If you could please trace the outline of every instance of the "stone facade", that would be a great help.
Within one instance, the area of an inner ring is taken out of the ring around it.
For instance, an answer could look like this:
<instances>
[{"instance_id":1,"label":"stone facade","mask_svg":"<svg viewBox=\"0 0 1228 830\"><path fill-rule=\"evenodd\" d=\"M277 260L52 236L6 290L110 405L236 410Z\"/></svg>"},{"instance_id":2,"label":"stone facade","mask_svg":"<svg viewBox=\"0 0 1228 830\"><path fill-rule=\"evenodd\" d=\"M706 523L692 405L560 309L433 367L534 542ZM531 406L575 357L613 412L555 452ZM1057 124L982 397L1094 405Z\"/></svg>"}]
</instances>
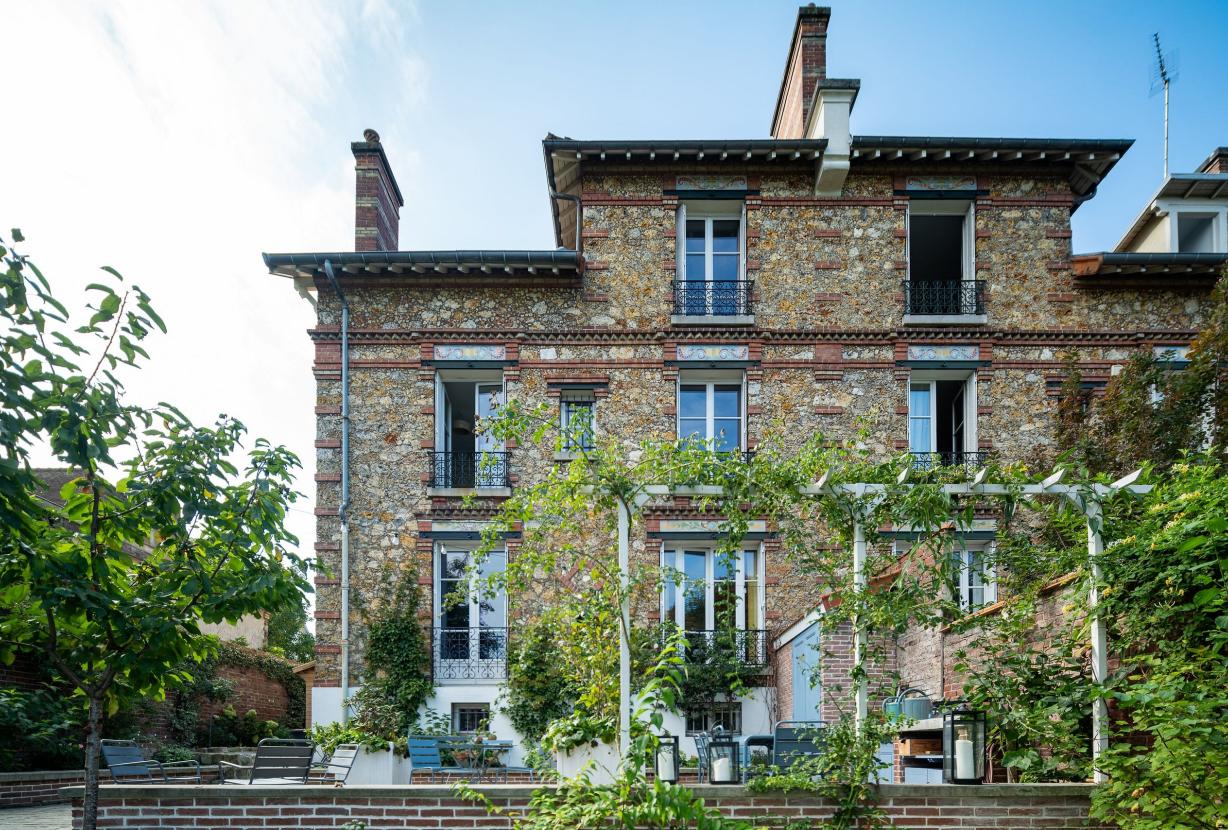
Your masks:
<instances>
[{"instance_id":1,"label":"stone facade","mask_svg":"<svg viewBox=\"0 0 1228 830\"><path fill-rule=\"evenodd\" d=\"M1104 381L1136 351L1188 343L1206 318L1208 293L1187 284L1170 287L1079 283L1071 263L1071 214L1089 195L1088 175L1104 175L1125 146L1110 141L1077 159L1071 153L954 151L932 158L923 150L855 154L838 196L815 196L823 145L775 143L776 149L656 151L554 150L546 140L550 185L579 198L579 268L574 278L534 266L424 265L431 252L373 252L339 272L350 310L351 502L351 687L362 683L366 612L380 604L390 569L413 567L422 592L424 626L437 619L434 549L444 535L489 519L501 499L479 489L475 505L432 483L430 453L437 451L441 373L477 365L447 348L496 359L478 362L509 399L558 407L560 385L595 389L597 434L631 446L643 440L671 441L677 436L678 384L688 370L711 364L686 360L696 346L726 346L744 393L744 449L769 438L789 449L817 433L843 440L864 427L870 452L881 460L909 449L909 383L918 373L961 372L975 392L975 441L960 452L988 451L1002 461L1041 461L1054 453L1056 402L1066 355L1075 354L1086 381ZM340 686L340 303L314 256L315 266L288 265L286 275L312 283L318 298L314 370L317 386L317 554L330 573L318 580L315 715L326 720L321 695ZM675 322L679 216L714 181L742 209L743 279L752 282L753 317L722 326L718 320ZM951 321L906 319L904 282L910 276L910 216L936 195L968 204L964 277L984 283L983 315ZM780 553L769 534L765 545L765 625L775 637L817 606L824 592ZM782 110L791 134L812 136L799 84L824 77L826 17L798 29L813 40L784 86L792 96ZM942 645L910 633L898 643L898 667L937 696L950 689L942 674ZM539 479L559 462L545 446L508 447L511 488ZM653 525L664 514L635 529L633 556L652 565L662 545ZM790 669L777 656L775 714L788 711ZM509 620L528 612L541 597L511 597ZM836 659L823 683L847 686L847 668ZM437 706L466 701L473 688L441 692ZM683 500L666 510L669 519L700 519ZM636 610L646 625L661 616L651 597ZM358 227L359 251L388 229ZM556 228L560 245L571 242L561 207ZM360 164L360 200L373 173ZM558 159L567 156L566 186Z\"/></svg>"}]
</instances>

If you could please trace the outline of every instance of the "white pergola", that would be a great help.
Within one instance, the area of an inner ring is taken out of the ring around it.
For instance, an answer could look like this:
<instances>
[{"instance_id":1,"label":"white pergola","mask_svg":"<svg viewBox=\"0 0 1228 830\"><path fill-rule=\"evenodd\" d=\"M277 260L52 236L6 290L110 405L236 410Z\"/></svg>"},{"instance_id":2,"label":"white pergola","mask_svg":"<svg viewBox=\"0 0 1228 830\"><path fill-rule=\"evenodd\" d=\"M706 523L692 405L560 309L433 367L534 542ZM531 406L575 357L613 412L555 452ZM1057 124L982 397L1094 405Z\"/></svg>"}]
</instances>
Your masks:
<instances>
[{"instance_id":1,"label":"white pergola","mask_svg":"<svg viewBox=\"0 0 1228 830\"><path fill-rule=\"evenodd\" d=\"M1102 534L1102 504L1123 492L1145 494L1153 486L1135 484L1142 471L1136 471L1108 485L1092 482L1065 484L1066 469L1059 470L1039 483L1013 486L985 482L989 470L981 469L970 482L940 485L942 492L952 496L997 497L1056 495L1064 498L1084 516L1087 528L1088 562L1092 578L1088 598L1088 611L1091 618L1090 647L1093 682L1099 686L1107 680L1107 639L1105 621L1097 612L1101 577L1100 557L1105 546ZM629 562L631 507L639 512L651 498L672 496L719 497L725 492L718 486L686 486L648 485L638 491L631 505L618 501L618 553L622 600L620 646L620 751L625 757L630 745L631 717L631 672L630 657ZM887 498L893 486L880 483L829 483L827 473L813 484L799 488L800 495L821 499L853 496L864 510L854 520L852 561L854 588L859 594L868 588L865 521L870 508ZM1107 704L1099 696L1093 704L1093 765L1097 783L1106 779L1096 763L1108 746ZM868 714L868 690L863 679L855 681L856 721L860 726ZM867 646L867 633L854 616L854 665L860 665ZM917 486L908 484L910 467L899 475L895 488Z\"/></svg>"}]
</instances>

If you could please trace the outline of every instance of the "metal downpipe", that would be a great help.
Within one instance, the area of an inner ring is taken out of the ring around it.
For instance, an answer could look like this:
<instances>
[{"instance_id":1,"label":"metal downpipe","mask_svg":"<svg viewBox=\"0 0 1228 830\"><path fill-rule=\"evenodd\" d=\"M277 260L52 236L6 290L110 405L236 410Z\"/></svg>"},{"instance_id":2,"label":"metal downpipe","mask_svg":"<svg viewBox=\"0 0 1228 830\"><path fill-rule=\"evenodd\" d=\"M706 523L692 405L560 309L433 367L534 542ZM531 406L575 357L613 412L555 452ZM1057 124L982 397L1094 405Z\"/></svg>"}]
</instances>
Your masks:
<instances>
[{"instance_id":1,"label":"metal downpipe","mask_svg":"<svg viewBox=\"0 0 1228 830\"><path fill-rule=\"evenodd\" d=\"M349 455L349 432L350 428L349 405L349 308L348 301L336 277L331 261L325 259L323 271L341 303L340 339L341 349L341 442L340 454L341 498L339 506L341 574L340 579L341 597L340 620L341 633L340 650L340 675L341 719L343 724L348 722L349 673L349 563L349 542L348 509L350 494Z\"/></svg>"}]
</instances>

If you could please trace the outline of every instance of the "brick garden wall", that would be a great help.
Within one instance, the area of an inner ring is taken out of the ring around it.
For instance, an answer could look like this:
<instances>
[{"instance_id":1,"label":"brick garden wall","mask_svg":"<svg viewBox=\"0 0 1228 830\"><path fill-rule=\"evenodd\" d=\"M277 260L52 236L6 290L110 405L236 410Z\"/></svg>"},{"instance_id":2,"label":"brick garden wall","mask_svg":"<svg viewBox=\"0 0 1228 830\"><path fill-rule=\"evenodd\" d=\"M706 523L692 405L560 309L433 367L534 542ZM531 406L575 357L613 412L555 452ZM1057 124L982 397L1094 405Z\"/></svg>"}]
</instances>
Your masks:
<instances>
[{"instance_id":1,"label":"brick garden wall","mask_svg":"<svg viewBox=\"0 0 1228 830\"><path fill-rule=\"evenodd\" d=\"M339 790L317 787L150 787L118 786L103 788L99 805L99 826L134 828L188 828L223 826L239 830L271 827L334 828L359 820L369 828L469 828L473 830L503 830L512 826L508 819L489 815L484 808L457 799L447 787L349 787ZM1087 830L1090 785L1029 785L965 787L950 785L885 785L880 788L880 800L894 826L903 830L939 827L1001 827ZM697 786L707 803L726 815L754 821L776 817L820 821L832 815L832 806L817 797L751 794L742 787ZM495 786L482 788L497 806L514 809L526 804L532 789L519 786ZM80 789L73 794L74 825L80 827Z\"/></svg>"},{"instance_id":2,"label":"brick garden wall","mask_svg":"<svg viewBox=\"0 0 1228 830\"><path fill-rule=\"evenodd\" d=\"M84 785L85 770L66 770L50 772L22 772L0 773L0 808L26 806L34 806L65 802L69 798L61 791L66 787ZM109 777L109 773L105 771L101 773L104 783ZM0 826L5 826L2 814L0 814Z\"/></svg>"}]
</instances>

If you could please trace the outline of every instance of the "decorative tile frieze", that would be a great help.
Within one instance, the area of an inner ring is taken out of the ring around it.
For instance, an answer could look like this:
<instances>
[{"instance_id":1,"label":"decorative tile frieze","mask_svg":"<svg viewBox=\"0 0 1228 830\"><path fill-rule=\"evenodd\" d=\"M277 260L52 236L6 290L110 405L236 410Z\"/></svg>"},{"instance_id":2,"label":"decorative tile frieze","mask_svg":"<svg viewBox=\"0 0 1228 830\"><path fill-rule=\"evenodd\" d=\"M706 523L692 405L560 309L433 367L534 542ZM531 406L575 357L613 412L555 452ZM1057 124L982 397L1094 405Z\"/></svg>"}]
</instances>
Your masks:
<instances>
[{"instance_id":1,"label":"decorative tile frieze","mask_svg":"<svg viewBox=\"0 0 1228 830\"><path fill-rule=\"evenodd\" d=\"M680 191L688 190L705 191L745 190L749 188L746 176L713 175L686 175L676 177L676 189Z\"/></svg>"},{"instance_id":2,"label":"decorative tile frieze","mask_svg":"<svg viewBox=\"0 0 1228 830\"><path fill-rule=\"evenodd\" d=\"M502 345L484 344L435 344L434 349L434 361L475 361L506 360L506 347Z\"/></svg>"},{"instance_id":3,"label":"decorative tile frieze","mask_svg":"<svg viewBox=\"0 0 1228 830\"><path fill-rule=\"evenodd\" d=\"M908 345L908 360L921 361L975 361L980 359L980 351L979 346L969 345Z\"/></svg>"},{"instance_id":4,"label":"decorative tile frieze","mask_svg":"<svg viewBox=\"0 0 1228 830\"><path fill-rule=\"evenodd\" d=\"M749 347L745 345L680 344L677 348L677 360L682 361L745 361L749 359Z\"/></svg>"},{"instance_id":5,"label":"decorative tile frieze","mask_svg":"<svg viewBox=\"0 0 1228 830\"><path fill-rule=\"evenodd\" d=\"M908 176L905 180L905 189L919 191L975 191L977 187L975 176L961 176L949 175L947 176Z\"/></svg>"}]
</instances>

